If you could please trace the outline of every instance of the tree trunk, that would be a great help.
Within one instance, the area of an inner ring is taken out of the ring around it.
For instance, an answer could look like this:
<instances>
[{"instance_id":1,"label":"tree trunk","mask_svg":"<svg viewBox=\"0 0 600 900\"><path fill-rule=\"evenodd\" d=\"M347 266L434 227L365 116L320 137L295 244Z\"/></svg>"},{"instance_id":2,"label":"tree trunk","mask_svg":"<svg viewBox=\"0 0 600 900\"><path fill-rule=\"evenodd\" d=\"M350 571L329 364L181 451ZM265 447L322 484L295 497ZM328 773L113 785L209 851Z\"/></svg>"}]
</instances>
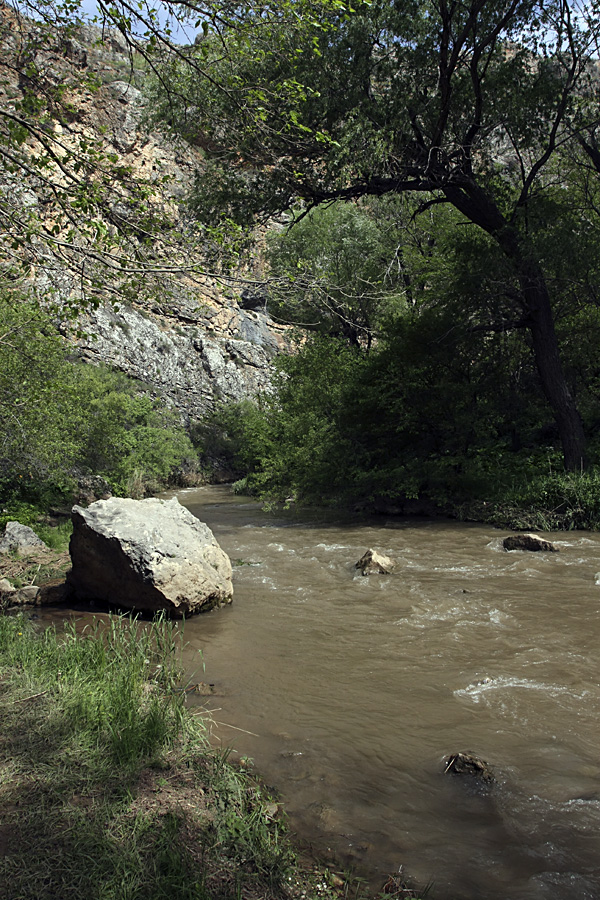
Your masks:
<instances>
[{"instance_id":1,"label":"tree trunk","mask_svg":"<svg viewBox=\"0 0 600 900\"><path fill-rule=\"evenodd\" d=\"M582 471L586 466L586 439L581 418L566 380L562 366L549 295L543 274L538 264L522 259L517 267L517 272L521 288L526 304L526 313L532 338L534 355L543 390L548 401L553 410L563 448L565 468L569 471Z\"/></svg>"},{"instance_id":2,"label":"tree trunk","mask_svg":"<svg viewBox=\"0 0 600 900\"><path fill-rule=\"evenodd\" d=\"M449 201L472 221L493 237L512 264L519 282L525 316L532 337L534 357L544 393L553 411L563 450L565 468L570 471L582 471L586 466L586 439L581 418L566 380L562 366L550 299L543 271L538 261L532 257L517 228L507 222L494 202L479 185L473 184L467 189L447 187L444 191Z\"/></svg>"}]
</instances>

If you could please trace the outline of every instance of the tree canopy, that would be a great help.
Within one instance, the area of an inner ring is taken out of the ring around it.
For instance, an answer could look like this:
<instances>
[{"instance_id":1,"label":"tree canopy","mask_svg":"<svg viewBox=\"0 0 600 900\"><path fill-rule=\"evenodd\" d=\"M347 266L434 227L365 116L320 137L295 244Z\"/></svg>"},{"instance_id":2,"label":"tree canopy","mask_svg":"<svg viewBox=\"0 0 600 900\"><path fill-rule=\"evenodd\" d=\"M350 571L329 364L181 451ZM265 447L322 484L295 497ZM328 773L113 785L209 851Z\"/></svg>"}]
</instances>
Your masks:
<instances>
[{"instance_id":1,"label":"tree canopy","mask_svg":"<svg viewBox=\"0 0 600 900\"><path fill-rule=\"evenodd\" d=\"M305 208L338 200L417 192L425 204L449 203L466 223L490 235L509 265L513 280L511 309L490 327L523 328L529 333L542 388L556 420L568 469L586 465L586 442L581 420L563 364L555 326L555 300L536 235L545 195L572 188L571 172L579 166L592 170L599 158L596 145L599 23L598 4L548 0L452 0L344 3L334 0L283 1L264 5L237 4L206 17L205 40L164 62L158 112L173 128L204 147L210 161L198 175L195 207L206 220L265 218L302 202ZM588 228L593 206L579 193L575 229Z\"/></svg>"},{"instance_id":2,"label":"tree canopy","mask_svg":"<svg viewBox=\"0 0 600 900\"><path fill-rule=\"evenodd\" d=\"M371 333L373 310L356 289L350 295L340 280L377 284L381 273L370 254L377 243L366 224L364 199L410 197L411 222L435 211L436 226L466 235L465 241L433 239L441 247L476 248L476 265L462 272L470 290L448 308L463 316L463 332L477 335L519 334L534 358L539 386L552 412L568 470L584 468L589 454L581 412L590 420L590 394L579 390L575 346L565 322L593 321L598 294L594 256L598 232L600 158L597 103L600 3L574 0L359 0L279 0L263 3L198 0L160 4L98 1L99 24L116 30L148 71L155 122L198 147L204 156L189 205L205 226L244 229L283 213L301 223L312 209L341 201L364 202L359 211L344 216L361 225L365 259L352 271L338 254L335 286L330 278L334 247L329 245L319 279L312 281L330 314L366 335ZM58 84L41 65L40 46L52 49L57 22L68 39L78 21L80 6L35 0L29 5L38 23L19 47L19 94L0 114L6 185L0 201L10 273L16 259L35 266L49 246L71 262L81 259L85 282L105 297L107 283L97 266L106 265L116 273L119 289L151 267L157 224L150 199L152 186L132 181L100 144L91 146L74 127L72 96L82 83L75 64ZM56 222L41 215L35 203L28 204L15 175L24 166L59 207ZM419 289L420 305L429 308L435 279L429 269ZM404 265L396 285L409 298L416 271ZM196 38L185 45L171 23L188 23ZM117 197L132 213L107 228L105 213L120 215ZM76 59L76 52L61 45L62 58ZM5 15L6 47L14 41ZM335 214L324 209L317 214L322 222ZM273 264L287 266L283 249Z\"/></svg>"}]
</instances>

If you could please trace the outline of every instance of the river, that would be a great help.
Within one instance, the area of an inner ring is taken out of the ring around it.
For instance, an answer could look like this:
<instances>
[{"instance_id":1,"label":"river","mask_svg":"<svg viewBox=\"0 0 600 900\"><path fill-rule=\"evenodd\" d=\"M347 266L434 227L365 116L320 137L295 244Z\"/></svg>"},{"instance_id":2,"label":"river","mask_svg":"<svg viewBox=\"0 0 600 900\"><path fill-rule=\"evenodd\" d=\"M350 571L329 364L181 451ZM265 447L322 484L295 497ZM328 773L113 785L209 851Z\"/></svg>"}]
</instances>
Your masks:
<instances>
[{"instance_id":1,"label":"river","mask_svg":"<svg viewBox=\"0 0 600 900\"><path fill-rule=\"evenodd\" d=\"M210 700L216 737L239 753L253 758L260 773L281 792L295 830L371 877L374 886L401 866L406 876L420 884L433 883L435 900L598 900L600 894L600 673L599 669L600 535L580 532L553 535L560 553L504 552L503 533L487 526L433 520L385 519L339 522L313 512L270 514L223 486L180 492L179 500L210 526L235 565L233 605L186 622L188 677L213 682L217 693ZM498 783L485 792L461 778L443 774L445 755L473 750L493 767ZM369 546L382 550L398 562L394 575L362 577L352 566ZM206 671L198 667L201 649Z\"/></svg>"},{"instance_id":2,"label":"river","mask_svg":"<svg viewBox=\"0 0 600 900\"><path fill-rule=\"evenodd\" d=\"M597 900L600 896L600 674L599 663L600 535L576 531L552 536L559 553L504 552L501 531L485 526L444 521L407 519L337 520L310 511L269 513L222 486L179 492L179 500L210 527L234 564L234 599L232 605L185 622L187 678L215 684L214 696L190 695L188 702L212 709L214 739L253 759L264 779L282 794L294 830L322 854L366 875L375 889L400 868L410 883L433 885L434 900ZM491 765L498 781L488 790L479 789L467 779L444 774L444 756L460 751L473 751ZM369 546L390 555L397 563L394 575L364 577L352 567Z\"/></svg>"}]
</instances>

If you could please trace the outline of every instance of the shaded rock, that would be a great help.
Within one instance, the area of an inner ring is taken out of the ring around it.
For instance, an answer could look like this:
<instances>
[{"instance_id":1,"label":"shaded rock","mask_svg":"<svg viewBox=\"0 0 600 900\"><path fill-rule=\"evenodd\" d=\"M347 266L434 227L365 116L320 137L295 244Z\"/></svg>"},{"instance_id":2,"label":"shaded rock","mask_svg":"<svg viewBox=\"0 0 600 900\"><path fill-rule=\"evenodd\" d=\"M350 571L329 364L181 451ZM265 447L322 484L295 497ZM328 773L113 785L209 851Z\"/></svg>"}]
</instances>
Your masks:
<instances>
[{"instance_id":1,"label":"shaded rock","mask_svg":"<svg viewBox=\"0 0 600 900\"><path fill-rule=\"evenodd\" d=\"M94 502L86 509L74 506L72 516L74 529L70 544L72 570L68 576L68 584L79 598L97 600L132 609L153 611L164 610L177 617L206 610L230 602L232 597L231 566L229 559L219 546L208 526L198 520L174 498L168 501L155 498L137 500L114 498Z\"/></svg>"},{"instance_id":2,"label":"shaded rock","mask_svg":"<svg viewBox=\"0 0 600 900\"><path fill-rule=\"evenodd\" d=\"M0 607L5 610L17 608L59 605L67 601L70 591L64 579L56 579L41 586L35 585L29 585L18 589L13 587L6 579L1 579L0 584ZM9 584L9 590L5 586Z\"/></svg>"},{"instance_id":3,"label":"shaded rock","mask_svg":"<svg viewBox=\"0 0 600 900\"><path fill-rule=\"evenodd\" d=\"M503 541L503 546L506 551L518 550L533 551L559 552L558 548L548 541L533 533L525 533L521 534L517 534L506 537Z\"/></svg>"},{"instance_id":4,"label":"shaded rock","mask_svg":"<svg viewBox=\"0 0 600 900\"><path fill-rule=\"evenodd\" d=\"M496 780L492 770L487 762L470 752L460 752L447 757L444 761L445 767L444 774L465 775L486 784L491 784Z\"/></svg>"},{"instance_id":5,"label":"shaded rock","mask_svg":"<svg viewBox=\"0 0 600 900\"><path fill-rule=\"evenodd\" d=\"M377 550L369 549L355 565L355 568L361 570L363 575L378 574L390 574L393 570L395 566L395 562L388 557L378 552Z\"/></svg>"},{"instance_id":6,"label":"shaded rock","mask_svg":"<svg viewBox=\"0 0 600 900\"><path fill-rule=\"evenodd\" d=\"M77 68L86 68L88 61L87 52L84 46L73 37L69 37L64 37L61 41L61 49L65 57L71 61Z\"/></svg>"},{"instance_id":7,"label":"shaded rock","mask_svg":"<svg viewBox=\"0 0 600 900\"><path fill-rule=\"evenodd\" d=\"M32 585L6 592L0 592L0 605L3 610L7 610L32 606L36 605L37 596L39 592L39 587Z\"/></svg>"},{"instance_id":8,"label":"shaded rock","mask_svg":"<svg viewBox=\"0 0 600 900\"><path fill-rule=\"evenodd\" d=\"M40 586L36 601L36 605L45 606L59 605L67 602L72 591L67 581L64 579L55 579Z\"/></svg>"},{"instance_id":9,"label":"shaded rock","mask_svg":"<svg viewBox=\"0 0 600 900\"><path fill-rule=\"evenodd\" d=\"M32 605L36 604L40 589L38 585L29 585L19 589L17 593L19 600L22 605Z\"/></svg>"},{"instance_id":10,"label":"shaded rock","mask_svg":"<svg viewBox=\"0 0 600 900\"><path fill-rule=\"evenodd\" d=\"M22 555L26 555L37 551L41 549L48 549L46 545L35 533L32 529L16 521L12 521L7 523L4 534L0 542L0 553L4 554L15 551Z\"/></svg>"},{"instance_id":11,"label":"shaded rock","mask_svg":"<svg viewBox=\"0 0 600 900\"><path fill-rule=\"evenodd\" d=\"M102 477L98 475L79 476L77 483L77 494L75 501L77 505L88 505L93 502L100 499L108 499L112 494L111 488L108 482Z\"/></svg>"}]
</instances>

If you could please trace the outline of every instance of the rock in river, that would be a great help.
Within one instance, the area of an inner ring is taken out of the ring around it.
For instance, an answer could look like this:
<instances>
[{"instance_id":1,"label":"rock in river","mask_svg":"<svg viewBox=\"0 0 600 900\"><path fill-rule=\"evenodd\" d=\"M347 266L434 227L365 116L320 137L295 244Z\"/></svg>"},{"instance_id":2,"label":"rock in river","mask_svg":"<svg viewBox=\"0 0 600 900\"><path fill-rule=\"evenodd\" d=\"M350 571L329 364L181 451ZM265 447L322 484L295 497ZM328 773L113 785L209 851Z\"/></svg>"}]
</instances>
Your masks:
<instances>
[{"instance_id":1,"label":"rock in river","mask_svg":"<svg viewBox=\"0 0 600 900\"><path fill-rule=\"evenodd\" d=\"M450 773L456 775L466 775L479 781L486 784L491 784L496 780L492 770L486 761L477 756L471 752L460 752L447 757L444 761L445 768L444 773Z\"/></svg>"},{"instance_id":2,"label":"rock in river","mask_svg":"<svg viewBox=\"0 0 600 900\"><path fill-rule=\"evenodd\" d=\"M517 550L535 551L558 552L558 549L552 543L533 533L526 533L522 534L517 534L506 537L503 542L504 549L508 551Z\"/></svg>"},{"instance_id":3,"label":"rock in river","mask_svg":"<svg viewBox=\"0 0 600 900\"><path fill-rule=\"evenodd\" d=\"M155 498L136 500L113 497L93 503L86 509L76 506L71 510L74 528L70 546L73 569L69 576L70 586L80 598L93 599L128 608L153 611L164 610L177 617L208 610L232 601L231 561L218 544L208 526L197 519L174 498L168 501Z\"/></svg>"},{"instance_id":4,"label":"rock in river","mask_svg":"<svg viewBox=\"0 0 600 900\"><path fill-rule=\"evenodd\" d=\"M377 550L369 549L355 565L355 568L360 569L363 575L376 574L391 574L395 566L395 562L385 555L378 552Z\"/></svg>"}]
</instances>

